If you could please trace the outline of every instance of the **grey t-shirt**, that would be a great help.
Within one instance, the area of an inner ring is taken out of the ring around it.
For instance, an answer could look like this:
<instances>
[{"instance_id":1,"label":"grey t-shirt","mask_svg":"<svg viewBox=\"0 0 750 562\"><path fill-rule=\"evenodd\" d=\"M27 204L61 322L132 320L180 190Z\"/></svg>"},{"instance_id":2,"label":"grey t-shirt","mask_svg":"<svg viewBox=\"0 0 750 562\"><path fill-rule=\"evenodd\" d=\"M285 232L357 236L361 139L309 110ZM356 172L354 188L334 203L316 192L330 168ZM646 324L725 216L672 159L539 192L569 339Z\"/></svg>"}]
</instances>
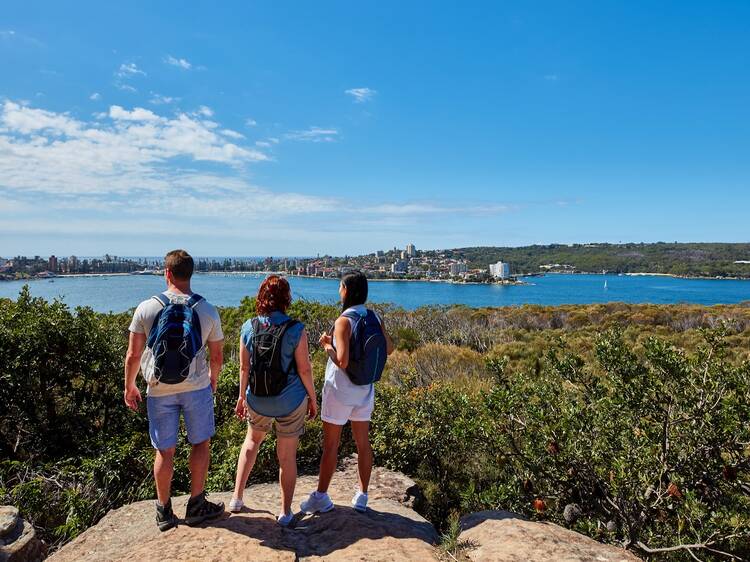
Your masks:
<instances>
[{"instance_id":1,"label":"grey t-shirt","mask_svg":"<svg viewBox=\"0 0 750 562\"><path fill-rule=\"evenodd\" d=\"M203 346L191 365L189 377L183 382L176 384L161 384L151 380L153 373L153 357L146 348L141 361L141 372L148 383L148 395L156 397L203 389L210 384L210 374L206 343L224 340L219 313L215 307L203 299L196 304L194 309L198 316L200 321ZM139 304L135 311L134 316L129 328L130 332L148 335L155 319L163 307L161 303L155 298L151 298ZM166 291L162 293L172 300L179 299L187 300L190 296Z\"/></svg>"}]
</instances>

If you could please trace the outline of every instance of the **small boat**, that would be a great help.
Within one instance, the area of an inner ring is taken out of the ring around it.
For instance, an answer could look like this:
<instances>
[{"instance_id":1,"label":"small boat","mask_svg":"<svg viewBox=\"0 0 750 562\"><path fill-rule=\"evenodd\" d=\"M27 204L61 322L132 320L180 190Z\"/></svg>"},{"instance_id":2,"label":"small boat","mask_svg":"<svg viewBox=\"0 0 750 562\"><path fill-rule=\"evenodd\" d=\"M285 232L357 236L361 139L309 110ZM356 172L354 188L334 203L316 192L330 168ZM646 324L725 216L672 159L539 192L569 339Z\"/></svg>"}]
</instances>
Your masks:
<instances>
[{"instance_id":1,"label":"small boat","mask_svg":"<svg viewBox=\"0 0 750 562\"><path fill-rule=\"evenodd\" d=\"M604 289L606 290L608 289L607 280L605 280L604 283Z\"/></svg>"}]
</instances>

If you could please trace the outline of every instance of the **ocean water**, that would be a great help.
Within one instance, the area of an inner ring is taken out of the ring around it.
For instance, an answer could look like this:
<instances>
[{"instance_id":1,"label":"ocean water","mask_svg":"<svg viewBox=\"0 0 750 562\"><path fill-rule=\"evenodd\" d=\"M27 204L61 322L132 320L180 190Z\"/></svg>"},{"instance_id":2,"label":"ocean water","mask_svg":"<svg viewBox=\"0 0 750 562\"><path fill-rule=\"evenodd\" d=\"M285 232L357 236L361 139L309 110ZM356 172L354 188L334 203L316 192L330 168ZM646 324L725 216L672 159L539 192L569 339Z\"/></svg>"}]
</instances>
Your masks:
<instances>
[{"instance_id":1,"label":"ocean water","mask_svg":"<svg viewBox=\"0 0 750 562\"><path fill-rule=\"evenodd\" d=\"M395 304L408 309L426 305L461 304L474 307L534 304L549 305L599 303L614 301L636 303L691 303L707 305L750 301L750 280L687 279L658 276L572 275L550 274L524 279L529 284L515 286L456 284L433 282L377 281L370 282L370 301ZM124 312L165 288L162 276L125 275L93 277L60 277L50 280L0 282L0 297L16 298L24 284L28 284L33 295L48 299L61 298L70 306L88 306L98 311ZM216 305L236 306L244 296L255 295L264 276L255 274L196 274L193 278L192 288ZM338 280L289 277L294 297L334 304L337 300Z\"/></svg>"}]
</instances>

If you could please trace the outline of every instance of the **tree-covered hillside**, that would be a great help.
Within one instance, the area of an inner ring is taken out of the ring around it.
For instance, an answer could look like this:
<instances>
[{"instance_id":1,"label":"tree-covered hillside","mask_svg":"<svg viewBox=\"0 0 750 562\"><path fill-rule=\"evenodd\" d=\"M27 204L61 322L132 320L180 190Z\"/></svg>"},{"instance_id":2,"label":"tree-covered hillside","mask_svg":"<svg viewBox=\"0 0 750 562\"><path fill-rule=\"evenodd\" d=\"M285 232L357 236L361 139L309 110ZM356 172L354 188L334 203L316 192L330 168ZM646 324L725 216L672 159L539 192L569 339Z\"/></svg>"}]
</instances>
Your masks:
<instances>
[{"instance_id":1,"label":"tree-covered hillside","mask_svg":"<svg viewBox=\"0 0 750 562\"><path fill-rule=\"evenodd\" d=\"M540 267L558 264L553 270L573 270L584 272L642 273L647 272L691 276L725 276L750 277L750 264L734 263L738 261L750 261L750 243L629 243L625 244L581 244L569 245L559 244L518 247L482 247L460 248L442 252L451 257L466 259L471 267L484 267L499 260L509 262L514 273L537 273L545 270Z\"/></svg>"}]
</instances>

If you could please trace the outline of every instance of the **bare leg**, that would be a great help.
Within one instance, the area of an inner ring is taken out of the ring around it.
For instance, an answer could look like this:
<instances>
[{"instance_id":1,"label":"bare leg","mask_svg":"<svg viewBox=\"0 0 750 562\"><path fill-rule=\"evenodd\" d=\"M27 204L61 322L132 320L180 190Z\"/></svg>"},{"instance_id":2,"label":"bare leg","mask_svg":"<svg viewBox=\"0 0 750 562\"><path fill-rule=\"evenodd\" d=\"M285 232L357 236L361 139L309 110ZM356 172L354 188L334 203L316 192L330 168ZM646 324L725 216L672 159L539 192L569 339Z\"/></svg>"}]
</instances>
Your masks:
<instances>
[{"instance_id":1,"label":"bare leg","mask_svg":"<svg viewBox=\"0 0 750 562\"><path fill-rule=\"evenodd\" d=\"M174 446L173 448L162 450L156 450L154 465L154 473L158 502L165 506L170 499L171 487L171 482L173 474L173 463L175 451Z\"/></svg>"},{"instance_id":2,"label":"bare leg","mask_svg":"<svg viewBox=\"0 0 750 562\"><path fill-rule=\"evenodd\" d=\"M191 477L191 497L195 497L204 491L210 457L210 438L200 443L192 446L189 461L189 466Z\"/></svg>"},{"instance_id":3,"label":"bare leg","mask_svg":"<svg viewBox=\"0 0 750 562\"><path fill-rule=\"evenodd\" d=\"M287 514L291 512L291 506L296 485L297 473L296 455L299 437L277 437L277 454L279 462L279 478L281 490L282 513Z\"/></svg>"},{"instance_id":4,"label":"bare leg","mask_svg":"<svg viewBox=\"0 0 750 562\"><path fill-rule=\"evenodd\" d=\"M324 432L323 439L323 454L321 459L318 488L318 492L323 493L327 491L336 468L340 438L343 426L332 424L327 422L323 422L323 428Z\"/></svg>"},{"instance_id":5,"label":"bare leg","mask_svg":"<svg viewBox=\"0 0 750 562\"><path fill-rule=\"evenodd\" d=\"M371 475L373 462L373 455L371 445L369 439L369 422L365 422L351 421L352 434L356 444L358 453L358 468L360 487L361 492L367 493Z\"/></svg>"},{"instance_id":6,"label":"bare leg","mask_svg":"<svg viewBox=\"0 0 750 562\"><path fill-rule=\"evenodd\" d=\"M238 458L236 479L233 498L242 500L245 487L250 474L255 463L260 446L266 434L265 433L249 427Z\"/></svg>"}]
</instances>

